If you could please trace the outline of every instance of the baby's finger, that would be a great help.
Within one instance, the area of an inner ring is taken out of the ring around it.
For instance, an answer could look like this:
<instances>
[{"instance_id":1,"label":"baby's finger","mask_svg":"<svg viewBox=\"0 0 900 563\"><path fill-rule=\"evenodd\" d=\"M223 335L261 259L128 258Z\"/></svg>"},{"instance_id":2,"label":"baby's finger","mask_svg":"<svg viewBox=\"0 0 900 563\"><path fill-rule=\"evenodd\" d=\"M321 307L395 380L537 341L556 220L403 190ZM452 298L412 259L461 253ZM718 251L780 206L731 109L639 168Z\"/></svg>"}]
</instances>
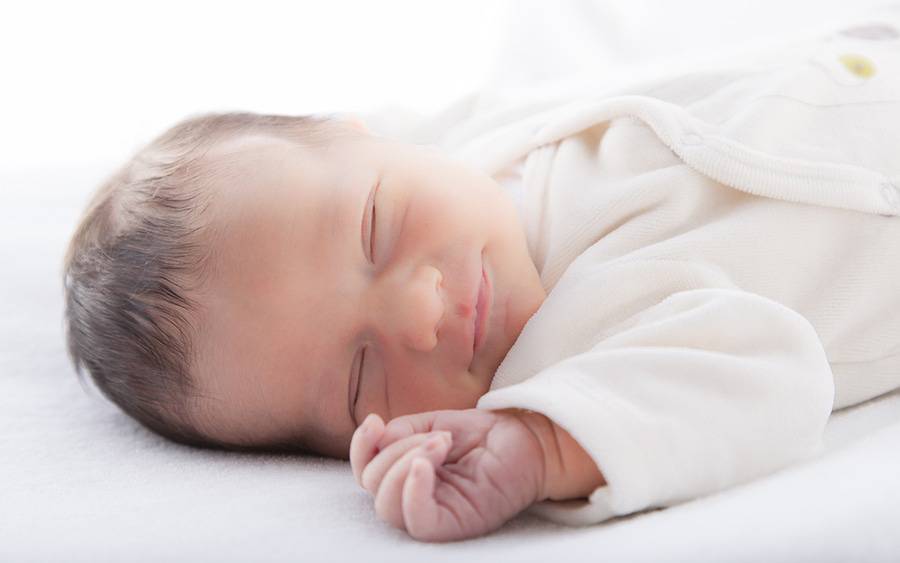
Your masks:
<instances>
[{"instance_id":1,"label":"baby's finger","mask_svg":"<svg viewBox=\"0 0 900 563\"><path fill-rule=\"evenodd\" d=\"M366 466L375 456L378 453L377 444L383 433L385 425L381 418L376 413L371 413L366 418L356 431L355 431L351 440L349 456L353 473L357 483L362 486L361 476L363 471Z\"/></svg>"},{"instance_id":2,"label":"baby's finger","mask_svg":"<svg viewBox=\"0 0 900 563\"><path fill-rule=\"evenodd\" d=\"M446 458L450 445L450 439L448 434L442 432L433 434L422 445L409 451L394 464L385 476L380 485L375 500L375 510L380 518L401 529L405 528L402 504L402 495L406 481L409 477L410 466L417 460L426 460L430 467L436 467L441 466Z\"/></svg>"},{"instance_id":3,"label":"baby's finger","mask_svg":"<svg viewBox=\"0 0 900 563\"><path fill-rule=\"evenodd\" d=\"M394 418L387 423L383 434L379 442L379 446L385 447L394 442L415 434L420 434L430 432L434 430L433 426L435 418L443 412L441 411L428 411L409 415L405 415Z\"/></svg>"},{"instance_id":4,"label":"baby's finger","mask_svg":"<svg viewBox=\"0 0 900 563\"><path fill-rule=\"evenodd\" d=\"M402 514L407 533L416 540L423 541L445 541L462 538L462 531L457 520L449 513L448 509L438 504L435 498L435 490L437 479L434 466L420 458L416 458L412 464L402 492Z\"/></svg>"},{"instance_id":5,"label":"baby's finger","mask_svg":"<svg viewBox=\"0 0 900 563\"><path fill-rule=\"evenodd\" d=\"M429 434L416 434L393 443L380 451L375 456L364 468L361 475L361 485L374 496L375 496L382 481L385 475L388 471L397 461L400 458L410 450L418 446L428 439Z\"/></svg>"}]
</instances>

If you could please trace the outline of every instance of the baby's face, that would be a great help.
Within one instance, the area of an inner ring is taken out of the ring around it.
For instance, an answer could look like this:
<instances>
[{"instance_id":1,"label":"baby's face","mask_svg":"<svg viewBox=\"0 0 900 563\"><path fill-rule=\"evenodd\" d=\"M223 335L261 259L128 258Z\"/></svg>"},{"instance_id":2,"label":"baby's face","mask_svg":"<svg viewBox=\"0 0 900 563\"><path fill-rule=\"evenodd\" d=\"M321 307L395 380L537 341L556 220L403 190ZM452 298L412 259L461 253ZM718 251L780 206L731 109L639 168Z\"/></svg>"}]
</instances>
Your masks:
<instances>
[{"instance_id":1,"label":"baby's face","mask_svg":"<svg viewBox=\"0 0 900 563\"><path fill-rule=\"evenodd\" d=\"M496 369L545 296L535 265L529 257L524 230L511 199L494 180L429 148L366 136L342 140L318 152L278 139L252 137L218 151L231 170L214 205L214 223L221 233L212 243L218 260L205 301L211 311L203 324L202 357L194 372L204 397L200 405L204 430L231 443L254 444L300 437L323 454L345 458L353 431L371 411L385 419L430 410L471 408L488 389ZM477 301L484 271L487 281L486 325L479 346L473 350Z\"/></svg>"}]
</instances>

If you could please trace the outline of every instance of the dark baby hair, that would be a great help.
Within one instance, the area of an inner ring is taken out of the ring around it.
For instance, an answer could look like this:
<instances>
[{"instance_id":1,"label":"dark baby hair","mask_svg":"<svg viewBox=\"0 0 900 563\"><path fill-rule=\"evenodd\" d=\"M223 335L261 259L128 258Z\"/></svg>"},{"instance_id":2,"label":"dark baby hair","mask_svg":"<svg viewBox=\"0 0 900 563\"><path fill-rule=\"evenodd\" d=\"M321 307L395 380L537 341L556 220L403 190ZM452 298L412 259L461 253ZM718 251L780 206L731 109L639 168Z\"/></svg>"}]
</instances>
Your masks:
<instances>
[{"instance_id":1,"label":"dark baby hair","mask_svg":"<svg viewBox=\"0 0 900 563\"><path fill-rule=\"evenodd\" d=\"M215 172L204 157L218 143L248 135L266 135L294 141L304 147L320 147L340 136L351 134L349 128L333 116L280 116L242 112L201 114L177 123L139 151L95 191L71 239L64 259L63 274L67 351L80 379L86 369L97 388L123 411L154 432L179 443L201 447L249 449L215 441L198 429L196 414L191 407L197 391L190 369L196 358L196 335L202 332L202 306L195 296L210 272L212 256L209 243L210 227L206 212L216 192L208 187ZM275 444L265 449L297 449Z\"/></svg>"}]
</instances>

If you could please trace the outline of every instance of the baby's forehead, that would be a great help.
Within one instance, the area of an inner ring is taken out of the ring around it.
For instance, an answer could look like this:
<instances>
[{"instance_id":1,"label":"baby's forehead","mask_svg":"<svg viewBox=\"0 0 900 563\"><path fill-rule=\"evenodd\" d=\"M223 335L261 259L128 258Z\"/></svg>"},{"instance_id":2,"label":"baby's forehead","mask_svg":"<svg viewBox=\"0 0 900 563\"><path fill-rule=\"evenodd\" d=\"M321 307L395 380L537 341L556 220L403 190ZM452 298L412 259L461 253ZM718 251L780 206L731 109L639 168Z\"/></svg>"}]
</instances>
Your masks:
<instances>
[{"instance_id":1,"label":"baby's forehead","mask_svg":"<svg viewBox=\"0 0 900 563\"><path fill-rule=\"evenodd\" d=\"M231 145L231 159L226 146L215 156L222 166L215 165L209 216L211 231L210 243L221 269L243 270L252 262L252 270L270 270L293 256L301 247L305 254L316 253L324 232L345 227L347 221L339 222L340 212L349 208L344 205L346 190L334 189L334 173L297 152L282 152L283 144L270 145L268 139L262 138Z\"/></svg>"},{"instance_id":2,"label":"baby's forehead","mask_svg":"<svg viewBox=\"0 0 900 563\"><path fill-rule=\"evenodd\" d=\"M214 203L213 220L219 229L232 229L237 221L248 221L249 215L260 217L261 229L269 228L266 224L277 218L280 224L285 224L294 229L302 223L322 222L321 216L333 219L325 222L339 232L343 229L351 229L349 214L354 198L361 198L368 192L367 188L387 167L384 158L390 151L387 146L349 139L313 147L302 146L292 140L263 135L246 135L223 143L210 153L209 162L213 177Z\"/></svg>"},{"instance_id":3,"label":"baby's forehead","mask_svg":"<svg viewBox=\"0 0 900 563\"><path fill-rule=\"evenodd\" d=\"M210 149L203 157L203 164L207 177L207 181L215 192L218 200L225 200L236 197L240 199L253 198L270 191L279 184L287 182L295 182L298 175L307 175L314 172L305 162L302 170L290 164L303 157L290 142L268 136L252 135L223 141Z\"/></svg>"}]
</instances>

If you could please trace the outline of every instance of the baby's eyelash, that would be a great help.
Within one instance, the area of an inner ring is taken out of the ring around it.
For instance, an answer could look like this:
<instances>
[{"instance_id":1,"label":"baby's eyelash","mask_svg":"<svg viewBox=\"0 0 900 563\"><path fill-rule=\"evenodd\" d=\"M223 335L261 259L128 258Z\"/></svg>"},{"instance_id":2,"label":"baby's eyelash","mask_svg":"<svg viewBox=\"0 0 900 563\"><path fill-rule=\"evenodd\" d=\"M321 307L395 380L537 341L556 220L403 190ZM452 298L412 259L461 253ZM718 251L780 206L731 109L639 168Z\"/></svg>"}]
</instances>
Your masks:
<instances>
[{"instance_id":1,"label":"baby's eyelash","mask_svg":"<svg viewBox=\"0 0 900 563\"><path fill-rule=\"evenodd\" d=\"M370 254L371 260L374 264L375 239L376 219L376 211L377 207L376 203L377 193L378 187L376 187L376 191L373 197L372 211L370 225Z\"/></svg>"},{"instance_id":2,"label":"baby's eyelash","mask_svg":"<svg viewBox=\"0 0 900 563\"><path fill-rule=\"evenodd\" d=\"M359 364L359 369L357 374L356 385L356 389L352 404L354 411L355 411L357 404L361 386L361 381L363 370L363 363L365 358L366 348L363 348Z\"/></svg>"}]
</instances>

